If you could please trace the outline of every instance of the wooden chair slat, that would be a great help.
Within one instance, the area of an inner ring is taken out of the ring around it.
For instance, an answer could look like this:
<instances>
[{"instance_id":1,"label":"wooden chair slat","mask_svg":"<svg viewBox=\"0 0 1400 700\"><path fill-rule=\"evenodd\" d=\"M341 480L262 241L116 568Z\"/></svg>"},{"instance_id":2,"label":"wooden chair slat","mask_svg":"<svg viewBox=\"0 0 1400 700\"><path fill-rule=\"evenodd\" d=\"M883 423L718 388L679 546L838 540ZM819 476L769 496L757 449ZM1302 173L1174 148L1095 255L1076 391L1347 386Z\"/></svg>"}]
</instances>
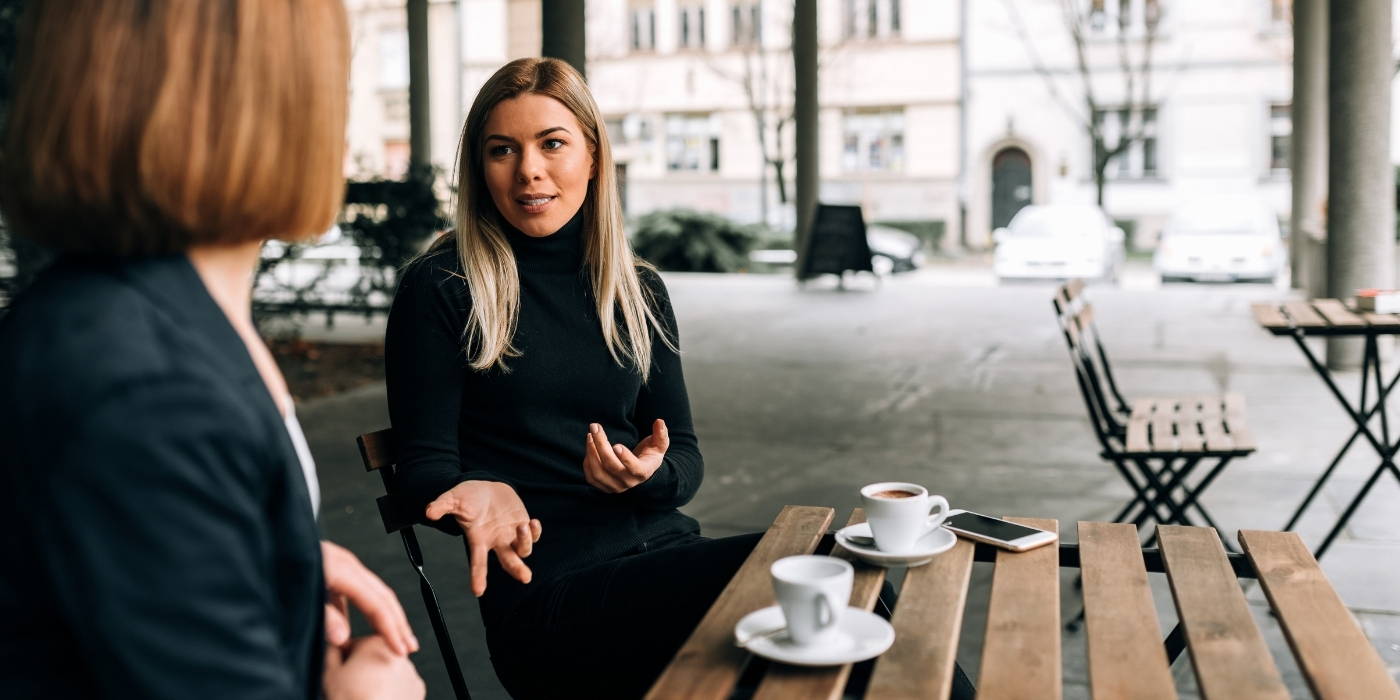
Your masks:
<instances>
[{"instance_id":1,"label":"wooden chair slat","mask_svg":"<svg viewBox=\"0 0 1400 700\"><path fill-rule=\"evenodd\" d=\"M800 667L783 664L774 664L762 680L754 696L754 700L781 700L785 698L803 698L839 700L852 668L851 664L820 668ZM833 549L831 556L851 561L856 569L849 605L868 611L873 609L878 599L886 574L886 569L864 564L838 543ZM864 508L856 508L847 522L848 526L865 522Z\"/></svg>"},{"instance_id":2,"label":"wooden chair slat","mask_svg":"<svg viewBox=\"0 0 1400 700\"><path fill-rule=\"evenodd\" d=\"M1251 431L1243 421L1238 423L1227 421L1227 427L1229 428L1234 450L1244 450L1253 451L1257 449L1257 445Z\"/></svg>"},{"instance_id":3,"label":"wooden chair slat","mask_svg":"<svg viewBox=\"0 0 1400 700\"><path fill-rule=\"evenodd\" d=\"M911 698L946 700L950 695L956 656L975 549L972 542L960 538L955 546L926 565L908 569L891 622L896 631L896 639L892 647L876 661L864 700L900 700Z\"/></svg>"},{"instance_id":4,"label":"wooden chair slat","mask_svg":"<svg viewBox=\"0 0 1400 700\"><path fill-rule=\"evenodd\" d=\"M1177 424L1177 437L1181 452L1199 452L1204 449L1205 443L1200 426L1201 417L1200 400L1182 401Z\"/></svg>"},{"instance_id":5,"label":"wooden chair slat","mask_svg":"<svg viewBox=\"0 0 1400 700\"><path fill-rule=\"evenodd\" d=\"M1176 450L1176 438L1174 432L1175 423L1171 413L1159 413L1154 416L1154 420L1151 425L1152 429L1151 441L1153 451L1163 452Z\"/></svg>"},{"instance_id":6,"label":"wooden chair slat","mask_svg":"<svg viewBox=\"0 0 1400 700\"><path fill-rule=\"evenodd\" d=\"M1332 326L1347 327L1361 327L1367 325L1365 320L1347 308L1344 303L1336 299L1318 299L1313 301L1312 305Z\"/></svg>"},{"instance_id":7,"label":"wooden chair slat","mask_svg":"<svg viewBox=\"0 0 1400 700\"><path fill-rule=\"evenodd\" d=\"M1085 303L1075 318L1079 329L1081 333L1089 330L1094 320L1094 308L1092 304Z\"/></svg>"},{"instance_id":8,"label":"wooden chair slat","mask_svg":"<svg viewBox=\"0 0 1400 700\"><path fill-rule=\"evenodd\" d=\"M1203 419L1210 418L1219 418L1223 413L1223 407L1224 399L1219 395L1209 395L1198 398L1200 415Z\"/></svg>"},{"instance_id":9,"label":"wooden chair slat","mask_svg":"<svg viewBox=\"0 0 1400 700\"><path fill-rule=\"evenodd\" d=\"M775 603L769 570L773 562L785 556L812 553L834 517L834 509L821 507L786 506L647 694L648 699L724 700L729 697L749 656L748 652L733 645L733 628L744 615Z\"/></svg>"},{"instance_id":10,"label":"wooden chair slat","mask_svg":"<svg viewBox=\"0 0 1400 700\"><path fill-rule=\"evenodd\" d=\"M1154 403L1153 399L1147 399L1142 398L1133 400L1132 407L1131 419L1141 419L1145 421L1149 418L1152 412Z\"/></svg>"},{"instance_id":11,"label":"wooden chair slat","mask_svg":"<svg viewBox=\"0 0 1400 700\"><path fill-rule=\"evenodd\" d=\"M395 447L393 439L393 429L389 428L361 435L356 440L367 471L372 471L393 465L396 461Z\"/></svg>"},{"instance_id":12,"label":"wooden chair slat","mask_svg":"<svg viewBox=\"0 0 1400 700\"><path fill-rule=\"evenodd\" d=\"M1072 300L1077 299L1080 295L1084 287L1083 279L1075 278L1069 280L1065 286L1069 299Z\"/></svg>"},{"instance_id":13,"label":"wooden chair slat","mask_svg":"<svg viewBox=\"0 0 1400 700\"><path fill-rule=\"evenodd\" d=\"M1225 414L1228 416L1244 416L1247 414L1245 396L1240 392L1226 392L1223 396Z\"/></svg>"},{"instance_id":14,"label":"wooden chair slat","mask_svg":"<svg viewBox=\"0 0 1400 700\"><path fill-rule=\"evenodd\" d=\"M1160 525L1157 529L1160 548L1202 697L1238 700L1286 700L1290 697L1249 608L1217 534L1212 528Z\"/></svg>"},{"instance_id":15,"label":"wooden chair slat","mask_svg":"<svg viewBox=\"0 0 1400 700\"><path fill-rule=\"evenodd\" d=\"M1150 452L1152 448L1149 436L1149 423L1146 419L1129 419L1127 426L1126 451L1131 452Z\"/></svg>"},{"instance_id":16,"label":"wooden chair slat","mask_svg":"<svg viewBox=\"0 0 1400 700\"><path fill-rule=\"evenodd\" d=\"M1290 328L1289 320L1281 311L1278 305L1273 303L1254 303L1252 307L1253 314L1260 325L1269 330Z\"/></svg>"},{"instance_id":17,"label":"wooden chair slat","mask_svg":"<svg viewBox=\"0 0 1400 700\"><path fill-rule=\"evenodd\" d=\"M1281 304L1283 309L1297 327L1306 328L1324 328L1328 326L1327 322L1307 301L1292 301Z\"/></svg>"},{"instance_id":18,"label":"wooden chair slat","mask_svg":"<svg viewBox=\"0 0 1400 700\"><path fill-rule=\"evenodd\" d=\"M992 584L979 678L978 699L985 700L1036 698L1046 700L1059 700L1062 696L1061 646L1058 550L1053 546L1045 546L1026 552L998 551ZM1057 532L1057 520L1007 517L1010 521Z\"/></svg>"},{"instance_id":19,"label":"wooden chair slat","mask_svg":"<svg viewBox=\"0 0 1400 700\"><path fill-rule=\"evenodd\" d=\"M1136 527L1132 524L1079 522L1078 529L1087 643L1090 693L1093 698L1121 698L1174 700L1177 696L1163 644Z\"/></svg>"},{"instance_id":20,"label":"wooden chair slat","mask_svg":"<svg viewBox=\"0 0 1400 700\"><path fill-rule=\"evenodd\" d=\"M1203 418L1200 424L1204 436L1207 449L1211 451L1227 451L1233 448L1233 444L1219 417L1213 417Z\"/></svg>"},{"instance_id":21,"label":"wooden chair slat","mask_svg":"<svg viewBox=\"0 0 1400 700\"><path fill-rule=\"evenodd\" d=\"M1254 566L1258 578L1306 680L1318 700L1400 700L1400 690L1389 676L1384 664L1297 533L1241 530L1238 537L1244 552Z\"/></svg>"}]
</instances>

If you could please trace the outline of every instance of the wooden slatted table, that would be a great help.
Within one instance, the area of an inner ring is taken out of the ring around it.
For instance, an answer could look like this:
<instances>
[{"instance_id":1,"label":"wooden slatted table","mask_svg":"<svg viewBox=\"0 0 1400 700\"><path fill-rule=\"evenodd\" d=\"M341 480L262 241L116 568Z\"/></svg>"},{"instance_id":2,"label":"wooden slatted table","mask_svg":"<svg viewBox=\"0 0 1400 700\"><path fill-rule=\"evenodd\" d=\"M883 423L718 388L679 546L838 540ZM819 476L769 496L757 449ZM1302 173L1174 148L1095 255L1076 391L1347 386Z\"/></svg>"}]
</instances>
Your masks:
<instances>
[{"instance_id":1,"label":"wooden slatted table","mask_svg":"<svg viewBox=\"0 0 1400 700\"><path fill-rule=\"evenodd\" d=\"M1137 530L1131 523L1078 523L1079 541L1015 554L961 540L950 550L907 573L891 621L897 633L894 645L875 662L863 697L867 700L947 700L973 561L995 562L979 678L978 699L1029 698L1053 700L1062 696L1059 568L1082 567L1089 681L1092 698L1166 700L1177 697L1148 582L1149 571L1168 576L1202 699L1283 700L1289 697L1276 664L1249 609L1237 577L1257 576L1309 686L1318 700L1400 700L1400 689L1295 532L1240 531L1244 555L1227 553L1213 528L1159 525L1160 549L1140 549ZM834 514L832 509L788 506L782 513L648 694L648 700L726 700L733 695L750 656L733 644L733 627L743 615L774 603L768 569L778 557L814 552ZM751 696L767 700L838 699L846 693L851 667L804 668L772 663ZM858 564L850 604L869 610L875 605L886 571ZM1057 530L1058 521L1015 518L1020 523ZM846 522L853 524L865 519L859 508ZM830 554L848 559L852 556L837 546Z\"/></svg>"},{"instance_id":2,"label":"wooden slatted table","mask_svg":"<svg viewBox=\"0 0 1400 700\"><path fill-rule=\"evenodd\" d=\"M1274 335L1292 337L1310 363L1357 426L1331 463L1324 471L1282 530L1292 530L1358 438L1364 438L1380 456L1381 462L1313 554L1320 558L1340 533L1381 476L1387 471L1400 480L1400 471L1394 461L1400 442L1391 435L1390 421L1385 400L1400 378L1399 371L1388 381L1383 379L1377 337L1385 335L1400 335L1400 315L1358 312L1336 299L1253 304L1252 311L1259 325ZM1330 370L1304 341L1310 336L1337 337L1356 337L1364 340L1364 348L1359 399L1355 406L1339 389ZM1379 434L1372 428L1379 417Z\"/></svg>"}]
</instances>

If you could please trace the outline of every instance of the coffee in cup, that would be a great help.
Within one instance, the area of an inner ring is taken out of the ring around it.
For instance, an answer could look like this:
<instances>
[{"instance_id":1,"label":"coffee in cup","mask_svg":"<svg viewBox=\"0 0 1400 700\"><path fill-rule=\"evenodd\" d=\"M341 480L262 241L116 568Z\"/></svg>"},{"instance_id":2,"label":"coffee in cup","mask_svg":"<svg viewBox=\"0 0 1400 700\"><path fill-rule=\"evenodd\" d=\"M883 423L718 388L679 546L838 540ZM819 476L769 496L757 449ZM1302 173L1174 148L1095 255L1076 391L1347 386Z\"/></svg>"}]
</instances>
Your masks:
<instances>
[{"instance_id":1,"label":"coffee in cup","mask_svg":"<svg viewBox=\"0 0 1400 700\"><path fill-rule=\"evenodd\" d=\"M853 580L853 567L848 561L828 556L800 555L779 559L770 568L775 595L785 617L788 636L794 645L803 646L829 641L839 627L842 616L849 604Z\"/></svg>"},{"instance_id":2,"label":"coffee in cup","mask_svg":"<svg viewBox=\"0 0 1400 700\"><path fill-rule=\"evenodd\" d=\"M878 549L884 552L901 553L911 550L919 539L936 529L947 517L950 505L942 496L930 495L925 488L916 484L899 482L884 482L866 486L860 491L866 516ZM930 515L930 511L936 506L938 510L936 515Z\"/></svg>"}]
</instances>

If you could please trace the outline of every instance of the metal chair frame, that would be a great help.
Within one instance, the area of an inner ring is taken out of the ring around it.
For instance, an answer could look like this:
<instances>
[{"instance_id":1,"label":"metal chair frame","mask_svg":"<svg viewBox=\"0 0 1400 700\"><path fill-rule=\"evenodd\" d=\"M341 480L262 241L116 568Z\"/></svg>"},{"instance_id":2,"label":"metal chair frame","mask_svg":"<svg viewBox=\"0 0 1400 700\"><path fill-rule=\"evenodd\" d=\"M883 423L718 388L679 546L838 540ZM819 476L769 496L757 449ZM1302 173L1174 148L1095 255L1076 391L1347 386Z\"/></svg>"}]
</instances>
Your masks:
<instances>
[{"instance_id":1,"label":"metal chair frame","mask_svg":"<svg viewBox=\"0 0 1400 700\"><path fill-rule=\"evenodd\" d=\"M434 590L424 571L423 556L413 528L413 521L403 513L395 499L397 453L391 428L358 436L357 443L367 471L378 471L385 486L386 496L377 497L376 502L387 534L400 533L409 561L417 574L421 594L452 685L455 697L459 700L471 700L441 608Z\"/></svg>"}]
</instances>

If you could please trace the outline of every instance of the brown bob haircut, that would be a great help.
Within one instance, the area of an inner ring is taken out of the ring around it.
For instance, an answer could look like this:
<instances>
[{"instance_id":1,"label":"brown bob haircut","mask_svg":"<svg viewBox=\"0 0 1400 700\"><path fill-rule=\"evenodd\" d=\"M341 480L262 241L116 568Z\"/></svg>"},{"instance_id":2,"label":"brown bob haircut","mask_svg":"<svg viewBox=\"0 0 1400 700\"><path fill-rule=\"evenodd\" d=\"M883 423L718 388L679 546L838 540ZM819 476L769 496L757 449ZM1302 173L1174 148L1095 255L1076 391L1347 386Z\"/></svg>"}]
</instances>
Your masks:
<instances>
[{"instance_id":1,"label":"brown bob haircut","mask_svg":"<svg viewBox=\"0 0 1400 700\"><path fill-rule=\"evenodd\" d=\"M350 44L343 0L31 0L22 22L12 98L0 160L0 207L9 225L35 241L58 250L122 257L180 252L196 245L241 243L272 238L302 239L328 230L344 197L343 167Z\"/></svg>"}]
</instances>

